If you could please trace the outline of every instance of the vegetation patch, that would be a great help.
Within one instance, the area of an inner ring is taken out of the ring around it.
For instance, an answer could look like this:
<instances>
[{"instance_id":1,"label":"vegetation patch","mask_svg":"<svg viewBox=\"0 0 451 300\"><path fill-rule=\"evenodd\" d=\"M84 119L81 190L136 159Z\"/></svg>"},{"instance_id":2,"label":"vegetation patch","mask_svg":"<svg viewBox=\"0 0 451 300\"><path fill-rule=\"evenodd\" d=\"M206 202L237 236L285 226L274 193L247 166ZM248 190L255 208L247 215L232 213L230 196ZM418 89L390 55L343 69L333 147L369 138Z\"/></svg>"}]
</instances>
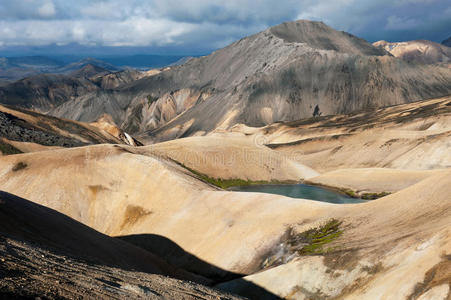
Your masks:
<instances>
[{"instance_id":1,"label":"vegetation patch","mask_svg":"<svg viewBox=\"0 0 451 300\"><path fill-rule=\"evenodd\" d=\"M341 192L352 198L359 198L359 195L354 191L350 189L344 188L338 190L342 191Z\"/></svg>"},{"instance_id":2,"label":"vegetation patch","mask_svg":"<svg viewBox=\"0 0 451 300\"><path fill-rule=\"evenodd\" d=\"M231 187L242 186L256 185L267 184L278 184L289 183L287 182L283 182L274 180L270 181L263 181L261 180L257 181L238 179L228 179L214 178L190 168L179 162L173 161L182 167L186 169L195 175L201 180L205 182L220 188L223 189L227 189Z\"/></svg>"},{"instance_id":3,"label":"vegetation patch","mask_svg":"<svg viewBox=\"0 0 451 300\"><path fill-rule=\"evenodd\" d=\"M17 162L19 163L16 163L12 169L12 171L16 172L24 169L28 166L26 163L22 162Z\"/></svg>"},{"instance_id":4,"label":"vegetation patch","mask_svg":"<svg viewBox=\"0 0 451 300\"><path fill-rule=\"evenodd\" d=\"M387 196L391 194L390 192L383 192L379 193L364 193L360 195L360 198L366 200L373 200L381 198Z\"/></svg>"},{"instance_id":5,"label":"vegetation patch","mask_svg":"<svg viewBox=\"0 0 451 300\"><path fill-rule=\"evenodd\" d=\"M0 142L0 152L4 155L10 155L24 153L15 147L9 144L5 143L1 141Z\"/></svg>"},{"instance_id":6,"label":"vegetation patch","mask_svg":"<svg viewBox=\"0 0 451 300\"><path fill-rule=\"evenodd\" d=\"M328 244L329 244L337 239L342 235L343 231L341 227L342 222L336 219L331 219L322 225L308 230L298 234L294 229L290 227L282 238L280 242L270 253L261 265L262 269L276 266L287 263L297 257L301 256L324 255L340 250L335 247L329 247Z\"/></svg>"},{"instance_id":7,"label":"vegetation patch","mask_svg":"<svg viewBox=\"0 0 451 300\"><path fill-rule=\"evenodd\" d=\"M321 226L316 228L313 228L304 232L293 236L290 242L293 246L297 244L302 244L303 246L297 250L298 254L303 255L316 255L329 253L334 248L326 248L325 246L341 236L343 232L340 228L342 222L335 219L328 220L328 222Z\"/></svg>"},{"instance_id":8,"label":"vegetation patch","mask_svg":"<svg viewBox=\"0 0 451 300\"><path fill-rule=\"evenodd\" d=\"M346 188L339 189L339 191L343 193L352 198L358 198L366 200L373 200L381 198L391 194L390 192L370 193L359 193L351 189Z\"/></svg>"}]
</instances>

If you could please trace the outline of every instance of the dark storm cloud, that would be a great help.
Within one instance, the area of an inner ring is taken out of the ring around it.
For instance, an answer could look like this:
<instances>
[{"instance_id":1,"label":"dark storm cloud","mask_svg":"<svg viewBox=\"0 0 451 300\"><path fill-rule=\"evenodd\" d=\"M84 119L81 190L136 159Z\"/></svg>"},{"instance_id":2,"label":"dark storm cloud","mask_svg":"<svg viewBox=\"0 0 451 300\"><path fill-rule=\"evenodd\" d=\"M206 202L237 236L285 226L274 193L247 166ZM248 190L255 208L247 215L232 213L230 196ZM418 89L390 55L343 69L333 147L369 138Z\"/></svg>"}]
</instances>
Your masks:
<instances>
[{"instance_id":1,"label":"dark storm cloud","mask_svg":"<svg viewBox=\"0 0 451 300\"><path fill-rule=\"evenodd\" d=\"M451 6L449 0L337 0L333 1L309 0L231 0L227 1L207 0L80 0L76 1L60 0L0 0L0 46L39 45L79 43L83 45L98 46L120 46L164 48L184 48L186 53L193 49L212 49L221 47L241 37L254 33L281 22L302 19L320 20L337 29L347 31L372 41L383 39L394 41L417 39L428 39L439 41L451 35Z\"/></svg>"}]
</instances>

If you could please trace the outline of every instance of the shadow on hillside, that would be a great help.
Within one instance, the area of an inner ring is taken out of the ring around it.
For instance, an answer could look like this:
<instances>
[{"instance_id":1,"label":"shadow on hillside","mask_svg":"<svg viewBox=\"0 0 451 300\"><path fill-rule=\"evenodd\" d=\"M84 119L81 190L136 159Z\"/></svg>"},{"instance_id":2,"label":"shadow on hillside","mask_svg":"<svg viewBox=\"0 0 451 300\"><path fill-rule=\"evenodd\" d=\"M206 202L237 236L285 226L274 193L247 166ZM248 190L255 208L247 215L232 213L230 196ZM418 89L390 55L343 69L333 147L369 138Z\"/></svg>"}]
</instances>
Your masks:
<instances>
[{"instance_id":1,"label":"shadow on hillside","mask_svg":"<svg viewBox=\"0 0 451 300\"><path fill-rule=\"evenodd\" d=\"M114 267L133 272L142 272L166 275L182 279L191 277L187 277L183 274L174 273L161 259L161 257L173 265L180 266L199 274L209 274L217 283L232 280L230 289L224 287L224 290L235 294L250 295L250 299L281 299L259 287L240 278L242 275L220 269L188 253L169 239L156 235L139 235L114 238L103 234L73 219L54 210L8 193L0 191L0 257L3 250L20 259L28 259L8 245L8 239L24 243L30 249L40 249L48 251L48 260L53 260L64 265L66 260L59 261L61 256L73 258L75 261L91 265ZM239 291L243 290L243 293L238 293L232 288L239 283ZM138 245L141 249L131 246L130 244ZM150 251L142 251L143 248ZM149 255L151 251L155 255ZM2 266L0 261L0 272Z\"/></svg>"},{"instance_id":2,"label":"shadow on hillside","mask_svg":"<svg viewBox=\"0 0 451 300\"><path fill-rule=\"evenodd\" d=\"M184 249L170 239L159 235L151 234L139 234L135 235L121 236L117 238L142 248L162 258L172 265L213 280L215 284L222 283L220 289L253 299L282 299L261 287L243 279L245 275L227 271L202 260L194 255L185 251Z\"/></svg>"}]
</instances>

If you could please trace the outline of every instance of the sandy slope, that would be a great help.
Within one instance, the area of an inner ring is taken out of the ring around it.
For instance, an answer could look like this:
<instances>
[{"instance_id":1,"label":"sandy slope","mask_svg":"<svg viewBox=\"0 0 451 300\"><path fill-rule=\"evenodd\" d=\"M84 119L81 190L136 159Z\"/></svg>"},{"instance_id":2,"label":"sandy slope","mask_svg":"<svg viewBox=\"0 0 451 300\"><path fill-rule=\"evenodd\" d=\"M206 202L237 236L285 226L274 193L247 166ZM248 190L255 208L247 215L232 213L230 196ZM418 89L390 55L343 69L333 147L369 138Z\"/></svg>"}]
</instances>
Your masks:
<instances>
[{"instance_id":1,"label":"sandy slope","mask_svg":"<svg viewBox=\"0 0 451 300\"><path fill-rule=\"evenodd\" d=\"M361 192L371 192L375 193L388 192L390 193L402 190L427 178L447 171L447 169L429 170L402 170L383 168L360 168L358 169L342 169L325 173L308 180L309 182L326 186L351 189Z\"/></svg>"},{"instance_id":2,"label":"sandy slope","mask_svg":"<svg viewBox=\"0 0 451 300\"><path fill-rule=\"evenodd\" d=\"M275 124L252 131L254 135L264 135L269 147L291 157L295 157L298 161L322 173L339 169L350 168L370 168L377 167L413 170L422 170L446 168L451 167L451 156L449 150L451 146L451 97L446 97L371 111L365 111L349 115L343 115L305 120L297 122ZM243 132L243 127L236 127L237 132Z\"/></svg>"},{"instance_id":3,"label":"sandy slope","mask_svg":"<svg viewBox=\"0 0 451 300\"><path fill-rule=\"evenodd\" d=\"M291 180L297 181L319 175L316 171L299 163L284 155L265 146L266 138L262 135L257 135L250 139L242 136L224 135L217 134L205 137L190 137L152 145L139 149L140 153L150 153L165 158L169 158L197 171L214 178L254 180L261 180L270 181L275 180L282 181Z\"/></svg>"}]
</instances>

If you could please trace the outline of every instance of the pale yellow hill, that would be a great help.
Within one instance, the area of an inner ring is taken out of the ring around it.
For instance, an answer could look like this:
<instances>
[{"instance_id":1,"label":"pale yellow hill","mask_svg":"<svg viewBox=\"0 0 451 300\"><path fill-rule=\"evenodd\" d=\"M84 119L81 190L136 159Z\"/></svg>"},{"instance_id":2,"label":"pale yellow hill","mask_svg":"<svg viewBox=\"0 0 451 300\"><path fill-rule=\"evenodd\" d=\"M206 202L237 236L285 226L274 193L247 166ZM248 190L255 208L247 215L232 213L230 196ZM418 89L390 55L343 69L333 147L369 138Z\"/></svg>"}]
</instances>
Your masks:
<instances>
[{"instance_id":1,"label":"pale yellow hill","mask_svg":"<svg viewBox=\"0 0 451 300\"><path fill-rule=\"evenodd\" d=\"M279 248L290 227L300 233L310 228L319 226L333 219L343 222L339 229L344 233L331 243L331 253L323 252L318 256L294 256L287 264L246 278L280 296L297 295L298 299L309 294L370 296L375 294L392 295L397 299L413 294L416 285L424 280L426 272L447 263L444 255L449 255L451 206L449 195L451 171L442 171L390 196L366 204L350 205L336 205L266 194L221 191L196 179L192 173L177 164L154 156L132 147L99 145L72 149L65 149L9 156L0 158L0 185L2 189L55 209L102 232L112 236L155 235L167 238L201 260L220 269L204 269L189 263L189 258L179 258L177 264L208 276L227 276L227 272L251 274L264 268L268 255ZM225 289L247 295L249 287L241 282L220 285ZM426 285L438 285L449 279L451 273L445 270L442 277ZM254 284L250 289L250 293L256 290Z\"/></svg>"},{"instance_id":2,"label":"pale yellow hill","mask_svg":"<svg viewBox=\"0 0 451 300\"><path fill-rule=\"evenodd\" d=\"M390 193L404 189L427 178L440 173L447 172L447 169L429 170L402 170L383 168L362 168L358 169L341 169L325 173L313 178L309 179L309 182L320 185L354 190L360 193L368 192L373 193L381 193L385 192Z\"/></svg>"},{"instance_id":3,"label":"pale yellow hill","mask_svg":"<svg viewBox=\"0 0 451 300\"><path fill-rule=\"evenodd\" d=\"M240 136L226 135L214 135L205 137L192 137L156 144L139 149L139 153L150 153L165 158L169 158L201 173L214 178L233 179L274 181L298 181L306 178L310 178L319 174L318 172L297 162L286 156L265 146L266 140L265 136L261 135L257 135L252 138L248 138Z\"/></svg>"}]
</instances>

